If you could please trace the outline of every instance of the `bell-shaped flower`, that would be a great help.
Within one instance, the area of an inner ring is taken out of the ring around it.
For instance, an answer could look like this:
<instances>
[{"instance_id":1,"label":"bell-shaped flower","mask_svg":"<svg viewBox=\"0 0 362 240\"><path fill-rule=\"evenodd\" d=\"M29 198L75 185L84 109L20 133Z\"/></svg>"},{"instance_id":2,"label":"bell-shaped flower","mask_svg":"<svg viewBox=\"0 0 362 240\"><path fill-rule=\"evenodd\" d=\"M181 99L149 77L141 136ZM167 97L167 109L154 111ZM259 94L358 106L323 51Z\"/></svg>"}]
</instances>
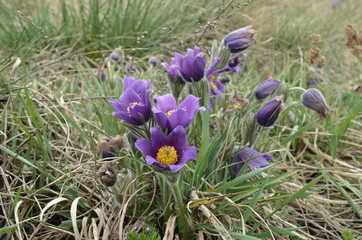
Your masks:
<instances>
[{"instance_id":1,"label":"bell-shaped flower","mask_svg":"<svg viewBox=\"0 0 362 240\"><path fill-rule=\"evenodd\" d=\"M237 176L244 164L250 159L248 166L252 169L257 168L265 167L270 165L268 161L273 159L273 156L268 154L262 154L250 148L246 148L243 150L238 154L233 157L233 163L238 163L234 165L232 169L233 169L232 173L236 176Z\"/></svg>"},{"instance_id":2,"label":"bell-shaped flower","mask_svg":"<svg viewBox=\"0 0 362 240\"><path fill-rule=\"evenodd\" d=\"M251 26L246 26L248 27L241 28L234 31L230 33L226 36L224 40L224 44L228 47L231 53L239 53L247 49L248 47L257 42L256 38L257 32L253 29L251 29Z\"/></svg>"},{"instance_id":3,"label":"bell-shaped flower","mask_svg":"<svg viewBox=\"0 0 362 240\"><path fill-rule=\"evenodd\" d=\"M206 60L203 55L203 54L197 46L195 46L194 49L187 49L187 54L184 56L176 52L174 58L172 58L172 65L177 67L178 68L183 79L188 82L197 82L201 80L204 76L204 73L206 64Z\"/></svg>"},{"instance_id":4,"label":"bell-shaped flower","mask_svg":"<svg viewBox=\"0 0 362 240\"><path fill-rule=\"evenodd\" d=\"M259 124L266 127L270 126L274 124L278 117L280 112L284 109L284 105L283 98L282 96L276 96L276 97L267 103L262 106L258 111L256 117Z\"/></svg>"},{"instance_id":5,"label":"bell-shaped flower","mask_svg":"<svg viewBox=\"0 0 362 240\"><path fill-rule=\"evenodd\" d=\"M315 111L320 115L321 119L325 119L329 116L328 115L332 113L332 111L328 106L326 102L324 97L320 91L314 88L311 88L306 91L301 97L302 99L302 103L307 107L314 110Z\"/></svg>"},{"instance_id":6,"label":"bell-shaped flower","mask_svg":"<svg viewBox=\"0 0 362 240\"><path fill-rule=\"evenodd\" d=\"M149 100L149 92L145 88L138 93L131 87L128 87L125 91L120 97L120 101L119 102L111 98L109 101L114 110L113 115L119 118L127 123L134 125L142 125L149 120L151 112L151 104ZM135 86L137 91L139 90L138 86Z\"/></svg>"},{"instance_id":7,"label":"bell-shaped flower","mask_svg":"<svg viewBox=\"0 0 362 240\"><path fill-rule=\"evenodd\" d=\"M182 126L177 126L168 136L163 133L156 127L151 128L151 142L144 138L136 141L136 145L137 149L143 153L146 161L148 165L153 165L157 167L161 170L167 170L172 172L176 172L182 169L186 162L197 159L197 148L193 146L187 146L187 138L185 130Z\"/></svg>"},{"instance_id":8,"label":"bell-shaped flower","mask_svg":"<svg viewBox=\"0 0 362 240\"><path fill-rule=\"evenodd\" d=\"M273 77L269 77L269 78L258 85L255 91L256 97L259 100L265 99L266 98L274 92L279 86L281 84L280 80L276 79L273 79Z\"/></svg>"},{"instance_id":9,"label":"bell-shaped flower","mask_svg":"<svg viewBox=\"0 0 362 240\"><path fill-rule=\"evenodd\" d=\"M152 111L154 112L155 119L157 123L162 129L164 131L168 130L169 133L179 125L185 128L190 124L193 118L197 113L199 111L205 111L205 107L199 107L199 103L200 99L192 95L190 95L183 101L178 106L174 97L170 93L162 96L156 96L153 98L157 100L157 108L153 107Z\"/></svg>"}]
</instances>

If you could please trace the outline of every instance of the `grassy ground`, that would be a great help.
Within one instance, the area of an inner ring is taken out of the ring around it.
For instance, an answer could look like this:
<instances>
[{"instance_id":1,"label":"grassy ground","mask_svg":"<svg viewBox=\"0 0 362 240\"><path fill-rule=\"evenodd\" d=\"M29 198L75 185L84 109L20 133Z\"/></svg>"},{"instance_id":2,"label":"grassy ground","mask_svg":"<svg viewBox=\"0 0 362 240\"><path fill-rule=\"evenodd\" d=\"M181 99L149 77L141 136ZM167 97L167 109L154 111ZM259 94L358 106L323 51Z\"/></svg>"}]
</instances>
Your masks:
<instances>
[{"instance_id":1,"label":"grassy ground","mask_svg":"<svg viewBox=\"0 0 362 240\"><path fill-rule=\"evenodd\" d=\"M326 120L320 122L316 113L306 109L297 103L289 107L281 116L274 128L261 136L260 149L274 154L273 167L262 171L257 175L250 172L240 184L215 192L211 191L222 179L213 178L213 171L220 171L219 166L203 171L204 183L185 175L184 200L207 199L201 204L192 205L195 239L217 239L218 233L224 239L250 239L242 234L266 239L357 239L362 236L362 127L361 64L346 46L345 26L350 23L362 33L361 4L356 0L341 1L338 8L332 9L332 1L250 1L248 6L237 7L238 1L234 1L234 8L221 9L228 6L228 1L128 1L103 0L81 1L57 1L56 8L45 1L14 1L0 2L0 54L1 162L0 239L72 239L80 236L84 239L117 239L123 227L119 207L99 180L98 170L101 165L97 150L97 139L100 134L112 136L125 133L125 127L114 117L108 99L122 94L118 76L123 76L127 66L134 62L138 70L132 75L139 79L151 79L157 94L164 92L166 77L162 67L148 67L146 63L150 55L166 62L174 51L184 52L185 47L191 47L198 41L201 48L206 51L214 38L220 39L229 32L242 26L251 25L260 32L258 44L249 50L239 75L233 75L228 90L236 88L246 94L269 75L293 86L307 87L308 64L308 53L312 46L318 47L325 58L324 70L324 82L317 86L324 94L328 103L334 111ZM159 195L155 178L149 170L138 181L137 200L126 218L129 224L136 219L143 219L156 224L162 236L167 227L162 224L163 209L158 202ZM126 56L123 70L106 68L106 81L100 81L92 74L93 70L103 68L105 59L115 47L123 46ZM125 150L121 155L121 161L137 161L141 156L130 156ZM322 40L315 45L308 40L312 33L320 34ZM196 30L215 20L215 28L205 32ZM300 92L289 95L290 103L299 101ZM210 146L222 151L217 138ZM197 189L188 188L188 182L198 182ZM198 165L190 165L186 173L193 172ZM210 120L220 121L219 114L215 114ZM289 113L293 113L292 125Z\"/></svg>"}]
</instances>

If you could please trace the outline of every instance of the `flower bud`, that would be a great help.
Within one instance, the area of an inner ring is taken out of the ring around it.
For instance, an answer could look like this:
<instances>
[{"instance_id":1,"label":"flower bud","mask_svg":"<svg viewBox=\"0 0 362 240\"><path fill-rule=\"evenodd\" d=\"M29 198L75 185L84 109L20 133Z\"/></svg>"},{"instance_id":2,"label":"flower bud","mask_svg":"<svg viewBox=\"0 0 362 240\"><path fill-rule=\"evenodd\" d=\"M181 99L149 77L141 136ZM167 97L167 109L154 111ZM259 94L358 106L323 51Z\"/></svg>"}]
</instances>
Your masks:
<instances>
[{"instance_id":1,"label":"flower bud","mask_svg":"<svg viewBox=\"0 0 362 240\"><path fill-rule=\"evenodd\" d=\"M120 63L124 58L124 52L122 48L123 47L119 47L117 48L111 53L110 57L109 57L111 61L118 63Z\"/></svg>"},{"instance_id":2,"label":"flower bud","mask_svg":"<svg viewBox=\"0 0 362 240\"><path fill-rule=\"evenodd\" d=\"M99 135L98 140L98 147L99 155L101 159L112 158L116 156L118 151L123 148L123 140L121 136L117 135L117 136L113 138L109 138L103 135Z\"/></svg>"},{"instance_id":3,"label":"flower bud","mask_svg":"<svg viewBox=\"0 0 362 240\"><path fill-rule=\"evenodd\" d=\"M149 58L148 63L149 66L156 67L159 63L158 59L154 57L150 57L152 58Z\"/></svg>"},{"instance_id":4,"label":"flower bud","mask_svg":"<svg viewBox=\"0 0 362 240\"><path fill-rule=\"evenodd\" d=\"M230 33L225 37L224 41L224 45L228 47L231 53L239 53L243 51L253 44L257 42L256 37L257 32L253 29L251 29L251 26L246 26L248 27L241 28L234 31Z\"/></svg>"},{"instance_id":5,"label":"flower bud","mask_svg":"<svg viewBox=\"0 0 362 240\"><path fill-rule=\"evenodd\" d=\"M97 80L100 81L104 82L106 79L106 74L104 70L100 70L97 69L93 70L93 73Z\"/></svg>"},{"instance_id":6,"label":"flower bud","mask_svg":"<svg viewBox=\"0 0 362 240\"><path fill-rule=\"evenodd\" d=\"M331 114L332 110L328 107L324 98L321 92L314 88L312 88L308 90L301 96L302 100L302 103L307 107L314 110L320 115L321 119L326 119L329 114Z\"/></svg>"},{"instance_id":7,"label":"flower bud","mask_svg":"<svg viewBox=\"0 0 362 240\"><path fill-rule=\"evenodd\" d=\"M273 91L277 89L281 83L278 79L274 79L271 77L269 77L269 78L258 85L255 92L256 94L256 98L259 100L265 99L266 98L273 93Z\"/></svg>"},{"instance_id":8,"label":"flower bud","mask_svg":"<svg viewBox=\"0 0 362 240\"><path fill-rule=\"evenodd\" d=\"M274 99L267 103L262 106L257 113L257 122L261 125L267 127L273 125L277 119L279 114L284 108L283 96L276 96Z\"/></svg>"}]
</instances>

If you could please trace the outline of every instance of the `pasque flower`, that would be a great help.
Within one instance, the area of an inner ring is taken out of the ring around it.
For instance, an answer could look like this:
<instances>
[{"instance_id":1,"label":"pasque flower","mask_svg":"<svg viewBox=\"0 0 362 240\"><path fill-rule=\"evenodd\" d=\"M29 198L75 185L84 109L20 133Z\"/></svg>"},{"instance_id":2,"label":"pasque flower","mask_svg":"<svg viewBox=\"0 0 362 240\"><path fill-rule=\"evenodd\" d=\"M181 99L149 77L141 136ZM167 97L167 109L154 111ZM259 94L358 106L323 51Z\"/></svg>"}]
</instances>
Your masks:
<instances>
[{"instance_id":1,"label":"pasque flower","mask_svg":"<svg viewBox=\"0 0 362 240\"><path fill-rule=\"evenodd\" d=\"M254 168L258 168L265 167L270 165L268 161L273 159L273 156L268 154L262 154L250 148L246 148L243 150L238 154L233 157L233 163L238 163L233 166L233 172L232 172L236 177L244 164L246 162L250 159L248 166L249 167L253 169Z\"/></svg>"},{"instance_id":2,"label":"pasque flower","mask_svg":"<svg viewBox=\"0 0 362 240\"><path fill-rule=\"evenodd\" d=\"M193 118L199 110L205 111L205 107L199 107L199 103L200 99L192 95L190 95L183 101L178 106L174 97L170 93L162 96L156 96L153 98L157 100L157 108L153 107L152 111L154 112L155 119L157 123L162 129L164 131L168 130L169 133L179 125L183 127L187 127L190 123Z\"/></svg>"},{"instance_id":3,"label":"pasque flower","mask_svg":"<svg viewBox=\"0 0 362 240\"><path fill-rule=\"evenodd\" d=\"M258 111L256 117L259 124L266 127L273 125L277 119L279 114L283 109L284 108L283 97L281 96L277 96L269 102L263 105Z\"/></svg>"},{"instance_id":4,"label":"pasque flower","mask_svg":"<svg viewBox=\"0 0 362 240\"><path fill-rule=\"evenodd\" d=\"M278 79L273 79L273 77L269 77L269 78L258 85L255 91L257 100L261 100L264 99L273 93L273 91L277 89L281 83Z\"/></svg>"},{"instance_id":5,"label":"pasque flower","mask_svg":"<svg viewBox=\"0 0 362 240\"><path fill-rule=\"evenodd\" d=\"M197 46L195 46L194 49L187 49L187 54L184 56L176 52L174 58L172 58L172 65L176 66L178 68L183 79L188 82L197 82L201 80L204 76L204 73L206 64L206 60L203 55L203 54Z\"/></svg>"},{"instance_id":6,"label":"pasque flower","mask_svg":"<svg viewBox=\"0 0 362 240\"><path fill-rule=\"evenodd\" d=\"M257 32L253 29L251 29L251 26L246 26L248 27L241 28L234 31L230 33L226 36L224 40L224 44L228 47L231 53L239 53L243 51L253 44L257 42L256 38L256 34Z\"/></svg>"},{"instance_id":7,"label":"pasque flower","mask_svg":"<svg viewBox=\"0 0 362 240\"><path fill-rule=\"evenodd\" d=\"M302 99L302 103L307 107L314 110L315 111L320 115L321 119L323 119L327 118L329 114L331 114L332 111L328 106L326 102L324 97L320 91L314 88L311 88L306 91L301 97Z\"/></svg>"},{"instance_id":8,"label":"pasque flower","mask_svg":"<svg viewBox=\"0 0 362 240\"><path fill-rule=\"evenodd\" d=\"M120 97L120 101L119 102L111 98L109 101L114 110L113 115L130 124L135 125L142 125L149 120L150 115L151 111L151 104L149 100L149 96L151 89L146 89L150 85L149 81L144 80L136 81L135 78L126 76L123 80L123 84L124 92Z\"/></svg>"},{"instance_id":9,"label":"pasque flower","mask_svg":"<svg viewBox=\"0 0 362 240\"><path fill-rule=\"evenodd\" d=\"M179 69L175 66L174 65L168 66L170 65L166 62L161 63L161 64L167 71L169 75L170 79L172 83L182 83L181 75Z\"/></svg>"},{"instance_id":10,"label":"pasque flower","mask_svg":"<svg viewBox=\"0 0 362 240\"><path fill-rule=\"evenodd\" d=\"M136 148L140 151L145 155L145 159L148 165L153 165L163 170L167 170L172 172L176 172L183 168L186 162L197 159L197 148L193 146L187 146L187 137L185 131L183 127L179 125L171 132L168 136L163 133L156 127L151 128L151 142L144 138L136 141Z\"/></svg>"},{"instance_id":11,"label":"pasque flower","mask_svg":"<svg viewBox=\"0 0 362 240\"><path fill-rule=\"evenodd\" d=\"M316 67L312 69L312 70L307 76L308 83L311 85L317 85L322 82L323 82L323 72L320 68Z\"/></svg>"}]
</instances>

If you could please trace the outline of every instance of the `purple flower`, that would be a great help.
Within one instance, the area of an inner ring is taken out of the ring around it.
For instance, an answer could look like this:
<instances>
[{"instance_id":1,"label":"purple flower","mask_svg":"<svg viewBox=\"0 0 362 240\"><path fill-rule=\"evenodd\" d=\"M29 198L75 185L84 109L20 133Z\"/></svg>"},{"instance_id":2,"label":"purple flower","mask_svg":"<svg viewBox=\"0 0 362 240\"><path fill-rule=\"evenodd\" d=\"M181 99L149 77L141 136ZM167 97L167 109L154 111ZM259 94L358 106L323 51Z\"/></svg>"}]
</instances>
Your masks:
<instances>
[{"instance_id":1,"label":"purple flower","mask_svg":"<svg viewBox=\"0 0 362 240\"><path fill-rule=\"evenodd\" d=\"M332 4L332 8L335 9L340 7L340 4L338 2L334 1Z\"/></svg>"},{"instance_id":2,"label":"purple flower","mask_svg":"<svg viewBox=\"0 0 362 240\"><path fill-rule=\"evenodd\" d=\"M120 97L120 101L119 102L113 99L108 100L115 111L112 114L130 124L135 125L142 125L149 120L150 115L151 111L151 104L149 100L149 96L151 89L146 89L150 85L149 81L144 80L136 81L133 77L129 77L125 76L123 80L123 84L124 92Z\"/></svg>"},{"instance_id":3,"label":"purple flower","mask_svg":"<svg viewBox=\"0 0 362 240\"><path fill-rule=\"evenodd\" d=\"M224 90L224 85L220 82L216 80L212 79L208 79L208 80L210 87L210 92L211 94L217 96L215 97L220 97Z\"/></svg>"},{"instance_id":4,"label":"purple flower","mask_svg":"<svg viewBox=\"0 0 362 240\"><path fill-rule=\"evenodd\" d=\"M121 47L119 47L115 49L111 54L109 58L113 61L117 63L121 62L124 58L124 52Z\"/></svg>"},{"instance_id":5,"label":"purple flower","mask_svg":"<svg viewBox=\"0 0 362 240\"><path fill-rule=\"evenodd\" d=\"M251 26L246 26L248 27L241 28L234 31L230 33L225 37L224 42L225 46L229 46L228 47L231 53L239 53L243 51L253 44L257 42L255 38L257 32L253 29L251 29Z\"/></svg>"},{"instance_id":6,"label":"purple flower","mask_svg":"<svg viewBox=\"0 0 362 240\"><path fill-rule=\"evenodd\" d=\"M273 77L269 77L269 78L258 85L255 92L256 93L256 97L259 101L260 100L264 99L270 95L278 88L281 83L278 79L273 79Z\"/></svg>"},{"instance_id":7,"label":"purple flower","mask_svg":"<svg viewBox=\"0 0 362 240\"><path fill-rule=\"evenodd\" d=\"M265 167L270 165L268 161L266 160L272 160L273 156L268 154L264 154L264 155L250 148L245 148L245 149L235 156L234 155L233 163L239 163L233 166L233 173L236 177L238 174L245 162L251 159L248 165L248 167L252 168L258 168Z\"/></svg>"},{"instance_id":8,"label":"purple flower","mask_svg":"<svg viewBox=\"0 0 362 240\"><path fill-rule=\"evenodd\" d=\"M133 77L129 77L125 75L123 79L121 78L119 79L121 79L123 83L123 87L124 93L128 88L132 88L138 95L141 91L145 90L148 92L152 91L151 87L147 90L148 87L151 86L150 80L137 80Z\"/></svg>"},{"instance_id":9,"label":"purple flower","mask_svg":"<svg viewBox=\"0 0 362 240\"><path fill-rule=\"evenodd\" d=\"M183 168L186 162L197 159L197 148L193 146L189 147L187 145L187 137L184 129L182 126L178 126L167 136L164 134L156 127L151 128L151 142L144 138L136 141L136 148L140 151L145 155L147 164L156 166L164 170L176 172Z\"/></svg>"},{"instance_id":10,"label":"purple flower","mask_svg":"<svg viewBox=\"0 0 362 240\"><path fill-rule=\"evenodd\" d=\"M310 85L317 85L322 82L323 82L323 73L321 69L316 67L312 69L311 74L310 72L307 76L308 82Z\"/></svg>"},{"instance_id":11,"label":"purple flower","mask_svg":"<svg viewBox=\"0 0 362 240\"><path fill-rule=\"evenodd\" d=\"M158 59L154 57L150 57L152 58L149 58L148 63L149 66L157 67L157 66L159 63Z\"/></svg>"},{"instance_id":12,"label":"purple flower","mask_svg":"<svg viewBox=\"0 0 362 240\"><path fill-rule=\"evenodd\" d=\"M105 81L107 76L106 75L105 71L103 70L99 70L95 69L94 71L93 69L93 73L98 81Z\"/></svg>"},{"instance_id":13,"label":"purple flower","mask_svg":"<svg viewBox=\"0 0 362 240\"><path fill-rule=\"evenodd\" d=\"M302 103L307 107L314 110L315 111L320 115L321 119L323 119L327 118L329 114L331 114L332 111L328 106L324 98L324 97L320 91L314 88L311 88L306 91L301 97L302 99Z\"/></svg>"},{"instance_id":14,"label":"purple flower","mask_svg":"<svg viewBox=\"0 0 362 240\"><path fill-rule=\"evenodd\" d=\"M173 65L169 66L170 65L166 62L163 62L161 65L168 71L170 79L171 79L171 82L176 83L181 83L184 81L182 81L180 72L177 67Z\"/></svg>"},{"instance_id":15,"label":"purple flower","mask_svg":"<svg viewBox=\"0 0 362 240\"><path fill-rule=\"evenodd\" d=\"M164 131L168 130L169 133L179 125L183 126L184 128L188 126L193 118L199 110L205 111L205 107L199 107L199 103L200 99L192 95L190 95L183 101L178 106L174 97L170 93L162 96L156 96L153 98L157 100L157 108L153 107L152 111L154 112L155 119L157 123L162 129Z\"/></svg>"},{"instance_id":16,"label":"purple flower","mask_svg":"<svg viewBox=\"0 0 362 240\"><path fill-rule=\"evenodd\" d=\"M227 71L231 71L237 73L242 69L239 67L238 66L240 63L244 58L244 54L241 54L231 59L228 64Z\"/></svg>"},{"instance_id":17,"label":"purple flower","mask_svg":"<svg viewBox=\"0 0 362 240\"><path fill-rule=\"evenodd\" d=\"M176 66L178 68L183 79L188 82L197 82L201 80L204 76L204 71L206 64L206 60L203 55L203 54L197 46L195 46L194 49L187 49L187 54L184 56L176 52L174 58L172 58L172 65ZM168 68L164 66L166 69Z\"/></svg>"},{"instance_id":18,"label":"purple flower","mask_svg":"<svg viewBox=\"0 0 362 240\"><path fill-rule=\"evenodd\" d=\"M282 96L276 96L274 99L269 102L265 104L258 110L256 118L257 118L257 122L261 125L267 127L273 125L277 119L280 112L282 111L284 107L283 98Z\"/></svg>"}]
</instances>

